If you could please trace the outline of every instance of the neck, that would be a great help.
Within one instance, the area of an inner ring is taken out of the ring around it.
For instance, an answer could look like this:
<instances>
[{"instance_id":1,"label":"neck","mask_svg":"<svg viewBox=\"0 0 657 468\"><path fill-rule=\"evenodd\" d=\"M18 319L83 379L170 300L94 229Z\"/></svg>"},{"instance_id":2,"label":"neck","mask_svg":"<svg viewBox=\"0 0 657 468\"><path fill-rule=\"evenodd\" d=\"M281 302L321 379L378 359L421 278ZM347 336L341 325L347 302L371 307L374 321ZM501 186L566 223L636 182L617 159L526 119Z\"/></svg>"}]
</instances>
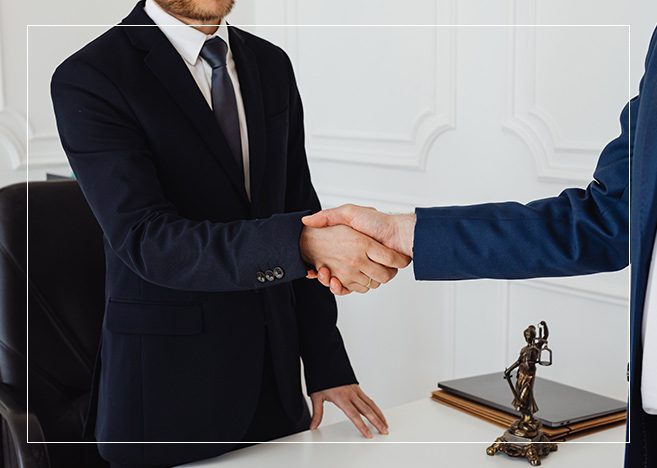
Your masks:
<instances>
[{"instance_id":1,"label":"neck","mask_svg":"<svg viewBox=\"0 0 657 468\"><path fill-rule=\"evenodd\" d=\"M216 32L223 18L219 17L208 20L197 20L188 18L177 14L173 12L167 12L182 22L189 25L207 35L210 35Z\"/></svg>"}]
</instances>

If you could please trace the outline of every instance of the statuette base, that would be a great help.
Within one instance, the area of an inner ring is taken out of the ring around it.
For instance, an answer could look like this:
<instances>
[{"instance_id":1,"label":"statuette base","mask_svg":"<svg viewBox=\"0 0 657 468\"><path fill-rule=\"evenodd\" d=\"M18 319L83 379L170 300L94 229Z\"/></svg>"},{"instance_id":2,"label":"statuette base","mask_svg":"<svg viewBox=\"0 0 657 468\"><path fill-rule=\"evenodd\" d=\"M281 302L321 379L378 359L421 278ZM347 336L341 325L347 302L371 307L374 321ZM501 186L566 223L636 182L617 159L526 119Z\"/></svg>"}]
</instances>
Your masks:
<instances>
[{"instance_id":1,"label":"statuette base","mask_svg":"<svg viewBox=\"0 0 657 468\"><path fill-rule=\"evenodd\" d=\"M548 437L539 429L536 436L530 438L517 436L508 430L500 437L498 437L494 443L485 450L488 455L493 456L498 452L502 452L511 457L522 457L527 459L531 466L541 466L541 458L544 458L552 452L557 450L557 444L550 441Z\"/></svg>"}]
</instances>

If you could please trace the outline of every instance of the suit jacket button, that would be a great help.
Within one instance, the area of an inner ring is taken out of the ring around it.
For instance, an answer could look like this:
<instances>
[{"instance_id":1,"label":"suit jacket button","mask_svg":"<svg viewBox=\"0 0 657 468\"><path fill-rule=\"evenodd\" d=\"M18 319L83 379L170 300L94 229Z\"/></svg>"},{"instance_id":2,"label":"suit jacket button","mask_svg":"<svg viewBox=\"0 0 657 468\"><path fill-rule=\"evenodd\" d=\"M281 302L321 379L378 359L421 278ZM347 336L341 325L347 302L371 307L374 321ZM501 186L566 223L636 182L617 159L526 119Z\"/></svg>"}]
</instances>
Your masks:
<instances>
[{"instance_id":1,"label":"suit jacket button","mask_svg":"<svg viewBox=\"0 0 657 468\"><path fill-rule=\"evenodd\" d=\"M275 277L273 272L270 270L266 270L264 274L265 277L267 281L274 281Z\"/></svg>"},{"instance_id":2,"label":"suit jacket button","mask_svg":"<svg viewBox=\"0 0 657 468\"><path fill-rule=\"evenodd\" d=\"M258 282L263 283L267 280L266 279L265 275L262 271L258 271L256 274L256 278Z\"/></svg>"},{"instance_id":3,"label":"suit jacket button","mask_svg":"<svg viewBox=\"0 0 657 468\"><path fill-rule=\"evenodd\" d=\"M280 279L284 277L284 270L280 267L275 267L273 271L275 278Z\"/></svg>"}]
</instances>

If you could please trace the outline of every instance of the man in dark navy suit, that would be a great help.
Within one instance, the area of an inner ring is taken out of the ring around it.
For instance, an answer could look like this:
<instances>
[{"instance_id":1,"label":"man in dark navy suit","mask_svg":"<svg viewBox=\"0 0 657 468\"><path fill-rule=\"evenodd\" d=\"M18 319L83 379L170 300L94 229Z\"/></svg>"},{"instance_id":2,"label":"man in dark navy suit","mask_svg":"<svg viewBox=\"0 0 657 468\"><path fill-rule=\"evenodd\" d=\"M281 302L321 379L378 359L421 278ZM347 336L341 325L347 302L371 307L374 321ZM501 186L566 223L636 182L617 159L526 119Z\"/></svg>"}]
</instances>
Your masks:
<instances>
[{"instance_id":1,"label":"man in dark navy suit","mask_svg":"<svg viewBox=\"0 0 657 468\"><path fill-rule=\"evenodd\" d=\"M305 153L302 106L289 59L281 49L244 31L227 26L223 19L233 5L231 0L149 0L140 2L120 26L111 29L60 64L52 79L52 96L62 144L81 187L103 231L106 256L106 310L88 427L94 426L101 454L116 466L169 466L216 455L233 448L234 444L105 444L101 442L249 442L267 440L319 425L325 399L339 406L367 438L372 434L360 415L365 416L382 434L387 432L386 420L374 402L359 388L336 325L336 305L332 294L316 282L305 279L308 264L328 266L350 289L365 292L389 280L411 260L346 226L318 229L302 227L301 216L321 209L310 179ZM313 404L312 422L300 385L300 356L304 363L306 385Z\"/></svg>"},{"instance_id":2,"label":"man in dark navy suit","mask_svg":"<svg viewBox=\"0 0 657 468\"><path fill-rule=\"evenodd\" d=\"M452 280L482 278L512 279L538 277L580 275L625 268L631 256L631 342L629 444L626 451L626 466L631 467L657 467L657 315L657 254L656 241L657 219L657 29L651 40L638 96L631 100L620 115L622 134L607 145L601 154L591 184L585 189L567 189L557 197L534 201L526 205L515 203L497 203L469 206L418 208L414 214L387 215L370 208L347 205L318 213L304 220L305 225L314 227L348 225L413 258L415 277L419 280ZM336 294L348 294L351 289L332 276L329 268L318 268L318 279ZM630 196L628 172L631 160L631 215L629 207ZM628 220L632 227L630 240Z\"/></svg>"}]
</instances>

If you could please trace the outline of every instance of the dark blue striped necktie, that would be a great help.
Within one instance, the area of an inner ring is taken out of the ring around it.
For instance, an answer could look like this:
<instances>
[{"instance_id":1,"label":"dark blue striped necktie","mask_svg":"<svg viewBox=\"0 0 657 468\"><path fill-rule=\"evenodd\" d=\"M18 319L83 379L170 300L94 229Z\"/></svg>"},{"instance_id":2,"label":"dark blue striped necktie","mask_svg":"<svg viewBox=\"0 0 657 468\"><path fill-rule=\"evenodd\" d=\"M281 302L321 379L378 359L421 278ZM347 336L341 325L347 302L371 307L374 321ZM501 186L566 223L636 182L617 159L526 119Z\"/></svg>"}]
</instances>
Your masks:
<instances>
[{"instance_id":1,"label":"dark blue striped necktie","mask_svg":"<svg viewBox=\"0 0 657 468\"><path fill-rule=\"evenodd\" d=\"M218 37L213 37L205 42L200 53L201 57L212 67L212 77L211 90L213 113L233 155L236 159L239 167L243 169L242 153L238 112L234 89L227 69L226 62L228 47L225 41Z\"/></svg>"}]
</instances>

